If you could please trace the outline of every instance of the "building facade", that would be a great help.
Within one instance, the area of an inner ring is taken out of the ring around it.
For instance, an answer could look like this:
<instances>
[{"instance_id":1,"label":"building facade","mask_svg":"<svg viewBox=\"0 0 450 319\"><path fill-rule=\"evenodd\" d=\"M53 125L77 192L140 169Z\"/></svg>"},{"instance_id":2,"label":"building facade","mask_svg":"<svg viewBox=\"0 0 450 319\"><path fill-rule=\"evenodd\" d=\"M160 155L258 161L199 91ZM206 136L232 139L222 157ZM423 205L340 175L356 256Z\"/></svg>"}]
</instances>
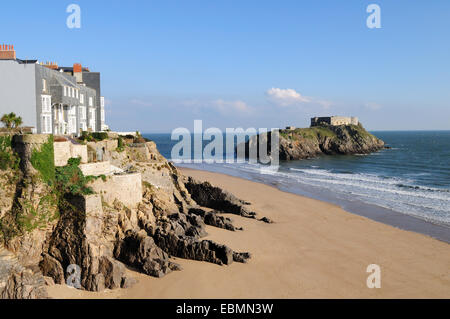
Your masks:
<instances>
[{"instance_id":1,"label":"building facade","mask_svg":"<svg viewBox=\"0 0 450 319\"><path fill-rule=\"evenodd\" d=\"M317 117L311 118L311 127L323 125L323 124L335 126L344 125L358 125L360 120L356 117L348 117L336 116L332 116L330 117Z\"/></svg>"},{"instance_id":2,"label":"building facade","mask_svg":"<svg viewBox=\"0 0 450 319\"><path fill-rule=\"evenodd\" d=\"M4 46L0 47L0 114L13 112L22 117L25 126L34 127L33 132L41 134L72 135L78 135L83 131L103 131L108 129L105 120L105 112L104 99L101 95L100 86L100 73L93 72L77 63L72 67L60 67L54 63L40 63L36 60L25 60L17 59L13 46Z\"/></svg>"}]
</instances>

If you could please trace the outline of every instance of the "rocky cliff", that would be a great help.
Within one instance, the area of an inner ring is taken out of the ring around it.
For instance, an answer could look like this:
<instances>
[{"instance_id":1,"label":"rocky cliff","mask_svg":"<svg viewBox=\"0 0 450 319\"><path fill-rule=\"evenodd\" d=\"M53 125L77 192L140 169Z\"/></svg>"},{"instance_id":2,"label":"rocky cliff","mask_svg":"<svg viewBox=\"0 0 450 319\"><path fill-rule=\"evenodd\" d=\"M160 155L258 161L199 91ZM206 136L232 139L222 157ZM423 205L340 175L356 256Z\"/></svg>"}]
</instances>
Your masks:
<instances>
[{"instance_id":1,"label":"rocky cliff","mask_svg":"<svg viewBox=\"0 0 450 319\"><path fill-rule=\"evenodd\" d=\"M366 154L378 151L384 148L384 142L365 130L362 125L348 125L334 126L325 125L309 128L301 128L293 130L280 130L280 145L279 156L280 160L298 160L312 158L322 155L333 155L340 154L344 155L359 154ZM248 148L250 143L246 143L246 151L247 157L249 153ZM270 150L270 136L268 149Z\"/></svg>"},{"instance_id":2,"label":"rocky cliff","mask_svg":"<svg viewBox=\"0 0 450 319\"><path fill-rule=\"evenodd\" d=\"M235 262L245 263L250 257L250 252L237 252L226 246L203 238L207 235L205 225L222 228L230 231L243 231L233 225L233 220L220 214L229 213L256 219L256 214L248 209L248 203L208 183L199 182L184 176L160 154L153 142L132 141L105 153L105 159L126 173L140 173L142 177L142 201L135 207L128 207L119 201L107 202L100 193L93 192L89 185L100 182L98 177L85 177L77 166L80 162L70 161L66 167L56 168L47 160L53 155L49 140L36 141L30 137L31 143L11 143L10 139L0 155L11 158L11 162L0 170L1 189L0 216L0 298L46 298L45 285L69 283L77 288L92 291L130 287L136 281L125 273L125 265L151 276L160 277L181 269L174 258L185 258L225 265ZM19 167L16 156L21 159Z\"/></svg>"}]
</instances>

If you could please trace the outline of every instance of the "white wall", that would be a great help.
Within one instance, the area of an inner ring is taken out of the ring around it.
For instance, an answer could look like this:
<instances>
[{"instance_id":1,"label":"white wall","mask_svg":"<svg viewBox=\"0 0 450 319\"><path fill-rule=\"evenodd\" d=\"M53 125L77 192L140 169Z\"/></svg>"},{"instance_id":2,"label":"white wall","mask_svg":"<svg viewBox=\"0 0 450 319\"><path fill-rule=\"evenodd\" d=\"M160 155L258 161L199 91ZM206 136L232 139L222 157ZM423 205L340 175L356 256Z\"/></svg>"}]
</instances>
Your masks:
<instances>
[{"instance_id":1,"label":"white wall","mask_svg":"<svg viewBox=\"0 0 450 319\"><path fill-rule=\"evenodd\" d=\"M14 112L23 119L23 126L31 126L37 129L36 106L36 85L35 74L36 64L18 64L17 62L10 60L0 60L0 117L6 113Z\"/></svg>"}]
</instances>

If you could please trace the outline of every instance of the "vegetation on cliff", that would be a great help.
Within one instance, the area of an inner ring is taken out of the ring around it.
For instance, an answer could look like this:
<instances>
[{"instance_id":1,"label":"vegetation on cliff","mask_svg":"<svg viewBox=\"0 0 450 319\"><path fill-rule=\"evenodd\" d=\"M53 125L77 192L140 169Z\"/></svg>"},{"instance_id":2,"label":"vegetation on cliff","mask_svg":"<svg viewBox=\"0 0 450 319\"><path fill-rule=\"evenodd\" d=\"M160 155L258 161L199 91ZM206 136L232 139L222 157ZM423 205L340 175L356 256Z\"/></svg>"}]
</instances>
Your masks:
<instances>
[{"instance_id":1,"label":"vegetation on cliff","mask_svg":"<svg viewBox=\"0 0 450 319\"><path fill-rule=\"evenodd\" d=\"M143 189L142 200L135 206L127 207L117 199L106 199L102 196L85 196L93 193L88 183L95 178L106 178L106 176L92 177L83 175L79 167L80 159L70 159L65 167L54 167L51 147L43 147L44 139L37 143L41 146L34 151L35 142L29 142L25 148L17 148L22 160L20 180L4 195L10 199L10 206L0 211L0 234L7 248L17 254L20 263L33 266L34 273L38 278L51 277L54 283L66 283L68 266L75 264L81 267L80 288L92 291L101 291L105 289L128 288L134 281L127 275L125 265L129 265L150 276L161 277L175 270L180 270L179 265L173 263L170 256L227 265L233 262L245 263L251 256L246 252L237 252L224 245L202 238L207 235L205 225L222 228L231 231L243 230L234 226L231 219L220 214L231 213L250 218L256 218L255 213L250 211L247 203L218 188L206 183L200 183L182 176L158 151L155 144L140 137L124 138L121 146L122 152L110 151L105 159L126 172L140 172L142 179ZM7 293L11 297L16 290L13 286ZM7 175L0 173L0 181ZM41 287L39 282L31 286Z\"/></svg>"},{"instance_id":2,"label":"vegetation on cliff","mask_svg":"<svg viewBox=\"0 0 450 319\"><path fill-rule=\"evenodd\" d=\"M55 185L54 190L63 197L66 193L74 196L79 195L89 195L94 193L92 189L86 185L95 177L84 176L79 166L81 161L79 158L70 158L66 166L62 167L57 167L55 171Z\"/></svg>"},{"instance_id":3,"label":"vegetation on cliff","mask_svg":"<svg viewBox=\"0 0 450 319\"><path fill-rule=\"evenodd\" d=\"M18 170L20 162L20 158L13 152L11 148L12 144L12 138L9 134L4 136L0 136L0 170L8 170L6 169Z\"/></svg>"},{"instance_id":4,"label":"vegetation on cliff","mask_svg":"<svg viewBox=\"0 0 450 319\"><path fill-rule=\"evenodd\" d=\"M54 181L55 177L55 173L54 154L53 136L51 135L46 143L42 145L39 150L35 149L32 152L31 158L30 160L32 165L40 174L42 178L47 184L52 185Z\"/></svg>"}]
</instances>

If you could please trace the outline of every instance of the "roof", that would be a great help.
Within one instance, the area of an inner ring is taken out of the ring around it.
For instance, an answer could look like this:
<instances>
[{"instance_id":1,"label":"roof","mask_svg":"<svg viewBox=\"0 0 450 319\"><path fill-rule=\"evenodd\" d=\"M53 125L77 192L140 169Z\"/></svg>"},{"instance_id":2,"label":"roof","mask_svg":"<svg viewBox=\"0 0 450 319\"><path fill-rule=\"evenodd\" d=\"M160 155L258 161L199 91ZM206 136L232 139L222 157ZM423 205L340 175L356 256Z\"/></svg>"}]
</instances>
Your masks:
<instances>
[{"instance_id":1,"label":"roof","mask_svg":"<svg viewBox=\"0 0 450 319\"><path fill-rule=\"evenodd\" d=\"M35 64L39 61L35 60L29 60L15 59L15 61L16 61L20 64Z\"/></svg>"},{"instance_id":2,"label":"roof","mask_svg":"<svg viewBox=\"0 0 450 319\"><path fill-rule=\"evenodd\" d=\"M73 67L59 67L58 70L62 70L64 72L73 72ZM82 68L82 71L85 72L90 72L88 68Z\"/></svg>"}]
</instances>

